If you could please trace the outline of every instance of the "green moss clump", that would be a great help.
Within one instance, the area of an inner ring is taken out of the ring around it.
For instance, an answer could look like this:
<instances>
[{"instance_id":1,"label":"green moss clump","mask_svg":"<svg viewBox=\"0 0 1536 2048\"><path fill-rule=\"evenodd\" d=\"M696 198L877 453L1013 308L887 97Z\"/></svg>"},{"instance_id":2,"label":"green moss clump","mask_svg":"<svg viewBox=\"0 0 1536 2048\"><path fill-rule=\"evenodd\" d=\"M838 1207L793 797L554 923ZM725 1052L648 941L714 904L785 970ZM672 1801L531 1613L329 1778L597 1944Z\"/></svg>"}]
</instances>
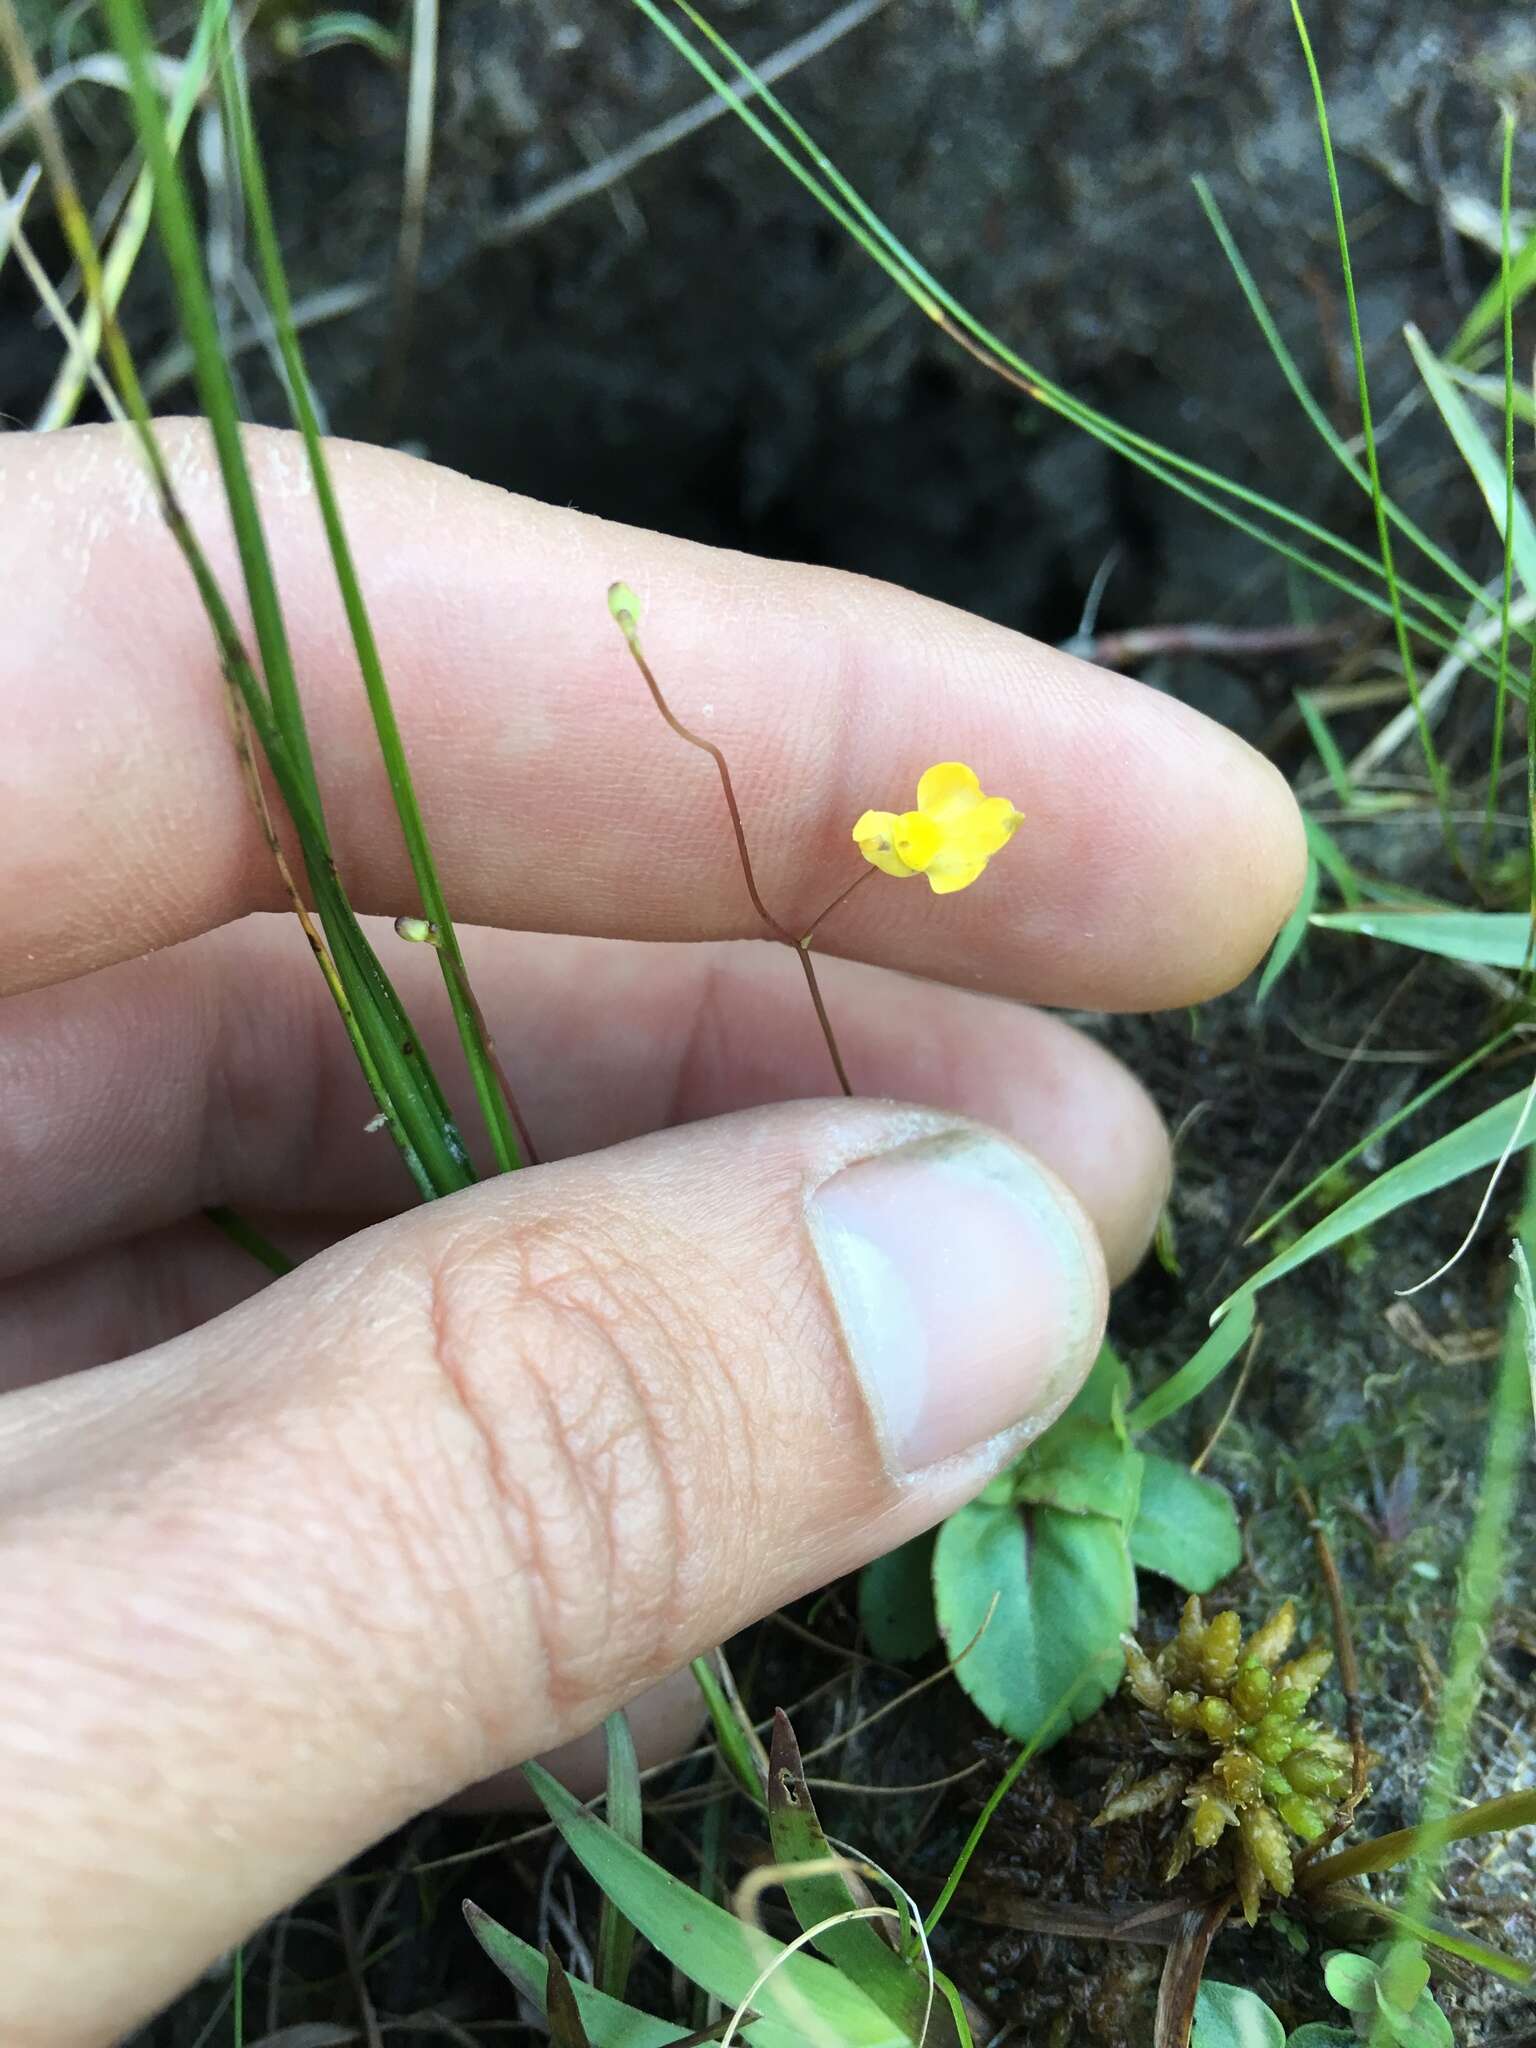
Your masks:
<instances>
[{"instance_id":1,"label":"green moss clump","mask_svg":"<svg viewBox=\"0 0 1536 2048\"><path fill-rule=\"evenodd\" d=\"M1327 1646L1317 1642L1283 1663L1297 1630L1294 1604L1288 1600L1243 1644L1240 1616L1229 1609L1206 1619L1198 1596L1189 1598L1175 1637L1151 1656L1134 1637L1126 1637L1126 1690L1143 1712L1152 1744L1175 1759L1110 1797L1093 1824L1106 1825L1149 1813L1185 1811L1165 1873L1170 1882L1197 1856L1215 1881L1235 1886L1250 1926L1256 1921L1263 1896L1289 1897L1295 1881L1291 1841L1315 1842L1332 1826L1351 1785L1351 1751L1341 1735L1306 1715L1313 1695L1333 1660Z\"/></svg>"}]
</instances>

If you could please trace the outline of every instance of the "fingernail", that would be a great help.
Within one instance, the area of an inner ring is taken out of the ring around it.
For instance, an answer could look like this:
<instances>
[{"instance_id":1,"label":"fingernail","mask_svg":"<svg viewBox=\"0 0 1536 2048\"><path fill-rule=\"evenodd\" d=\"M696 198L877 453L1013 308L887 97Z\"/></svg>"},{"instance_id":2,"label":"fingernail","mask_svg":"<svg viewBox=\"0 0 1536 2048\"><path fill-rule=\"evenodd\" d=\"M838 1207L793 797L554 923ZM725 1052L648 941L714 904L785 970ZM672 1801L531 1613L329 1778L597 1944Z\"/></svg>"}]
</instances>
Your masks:
<instances>
[{"instance_id":1,"label":"fingernail","mask_svg":"<svg viewBox=\"0 0 1536 2048\"><path fill-rule=\"evenodd\" d=\"M959 1130L908 1144L841 1170L817 1190L807 1207L811 1229L851 1357L869 1399L888 1460L896 1471L912 1473L976 1447L1053 1405L1075 1386L1096 1351L1104 1315L1102 1270L1077 1212L1023 1152L982 1132Z\"/></svg>"}]
</instances>

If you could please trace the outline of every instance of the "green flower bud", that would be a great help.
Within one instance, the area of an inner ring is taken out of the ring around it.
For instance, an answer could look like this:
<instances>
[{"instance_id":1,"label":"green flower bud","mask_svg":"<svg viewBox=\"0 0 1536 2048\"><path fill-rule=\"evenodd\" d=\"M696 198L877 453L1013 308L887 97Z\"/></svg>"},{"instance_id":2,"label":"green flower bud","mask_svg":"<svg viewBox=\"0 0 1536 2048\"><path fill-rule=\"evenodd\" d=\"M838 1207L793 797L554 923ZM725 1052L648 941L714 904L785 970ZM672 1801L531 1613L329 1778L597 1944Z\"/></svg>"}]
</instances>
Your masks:
<instances>
[{"instance_id":1,"label":"green flower bud","mask_svg":"<svg viewBox=\"0 0 1536 2048\"><path fill-rule=\"evenodd\" d=\"M1277 1685L1283 1688L1300 1690L1308 1700L1333 1663L1332 1651L1327 1645L1319 1642L1312 1645L1298 1657L1281 1667L1275 1675Z\"/></svg>"}]
</instances>

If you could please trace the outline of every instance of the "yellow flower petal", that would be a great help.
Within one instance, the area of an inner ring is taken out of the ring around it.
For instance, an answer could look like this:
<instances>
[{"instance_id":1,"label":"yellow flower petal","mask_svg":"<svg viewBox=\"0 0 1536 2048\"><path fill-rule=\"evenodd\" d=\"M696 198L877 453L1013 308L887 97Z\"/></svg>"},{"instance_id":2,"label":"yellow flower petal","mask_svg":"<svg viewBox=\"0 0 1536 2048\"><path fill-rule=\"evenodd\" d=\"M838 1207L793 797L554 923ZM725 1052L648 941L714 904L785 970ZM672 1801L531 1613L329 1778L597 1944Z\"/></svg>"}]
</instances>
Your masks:
<instances>
[{"instance_id":1,"label":"yellow flower petal","mask_svg":"<svg viewBox=\"0 0 1536 2048\"><path fill-rule=\"evenodd\" d=\"M969 864L931 868L925 872L932 892L939 895L956 892L968 886L978 878L988 864L982 859Z\"/></svg>"},{"instance_id":2,"label":"yellow flower petal","mask_svg":"<svg viewBox=\"0 0 1536 2048\"><path fill-rule=\"evenodd\" d=\"M906 812L895 821L894 844L898 856L912 871L922 872L943 848L945 836L941 826L922 810Z\"/></svg>"},{"instance_id":3,"label":"yellow flower petal","mask_svg":"<svg viewBox=\"0 0 1536 2048\"><path fill-rule=\"evenodd\" d=\"M944 850L966 859L987 858L1001 849L1013 835L1022 818L1007 798L983 798L964 815L944 827Z\"/></svg>"},{"instance_id":4,"label":"yellow flower petal","mask_svg":"<svg viewBox=\"0 0 1536 2048\"><path fill-rule=\"evenodd\" d=\"M977 775L963 763L943 761L926 771L919 782L916 808L899 815L883 811L866 811L853 829L853 837L865 859L898 879L924 872L935 894L951 894L972 884L984 870L990 858L1008 842L1023 819L1008 798L983 796Z\"/></svg>"},{"instance_id":5,"label":"yellow flower petal","mask_svg":"<svg viewBox=\"0 0 1536 2048\"><path fill-rule=\"evenodd\" d=\"M851 836L866 860L882 871L896 878L909 878L917 871L904 862L895 851L895 835L898 821L894 813L886 811L867 810L854 825Z\"/></svg>"},{"instance_id":6,"label":"yellow flower petal","mask_svg":"<svg viewBox=\"0 0 1536 2048\"><path fill-rule=\"evenodd\" d=\"M923 774L917 786L917 808L943 824L957 818L981 801L980 781L970 768L958 762L938 763Z\"/></svg>"}]
</instances>

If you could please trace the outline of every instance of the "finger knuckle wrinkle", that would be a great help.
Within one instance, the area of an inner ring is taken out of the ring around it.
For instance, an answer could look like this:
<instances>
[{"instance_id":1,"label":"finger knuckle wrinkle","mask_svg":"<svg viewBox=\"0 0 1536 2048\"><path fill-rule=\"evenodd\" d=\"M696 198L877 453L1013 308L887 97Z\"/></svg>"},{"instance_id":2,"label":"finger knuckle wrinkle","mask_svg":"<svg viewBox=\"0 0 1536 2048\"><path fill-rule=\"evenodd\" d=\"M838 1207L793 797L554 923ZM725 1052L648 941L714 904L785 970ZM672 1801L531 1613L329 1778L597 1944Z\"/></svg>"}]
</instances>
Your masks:
<instances>
[{"instance_id":1,"label":"finger knuckle wrinkle","mask_svg":"<svg viewBox=\"0 0 1536 2048\"><path fill-rule=\"evenodd\" d=\"M707 1335L610 1236L588 1229L581 1241L551 1225L437 1259L431 1273L429 1311L434 1365L481 1471L496 1549L511 1562L553 1705L570 1714L598 1696L619 1663L640 1678L669 1669L679 1637L688 1633L688 1567L714 1503L714 1433L700 1389L719 1375L703 1369Z\"/></svg>"}]
</instances>

